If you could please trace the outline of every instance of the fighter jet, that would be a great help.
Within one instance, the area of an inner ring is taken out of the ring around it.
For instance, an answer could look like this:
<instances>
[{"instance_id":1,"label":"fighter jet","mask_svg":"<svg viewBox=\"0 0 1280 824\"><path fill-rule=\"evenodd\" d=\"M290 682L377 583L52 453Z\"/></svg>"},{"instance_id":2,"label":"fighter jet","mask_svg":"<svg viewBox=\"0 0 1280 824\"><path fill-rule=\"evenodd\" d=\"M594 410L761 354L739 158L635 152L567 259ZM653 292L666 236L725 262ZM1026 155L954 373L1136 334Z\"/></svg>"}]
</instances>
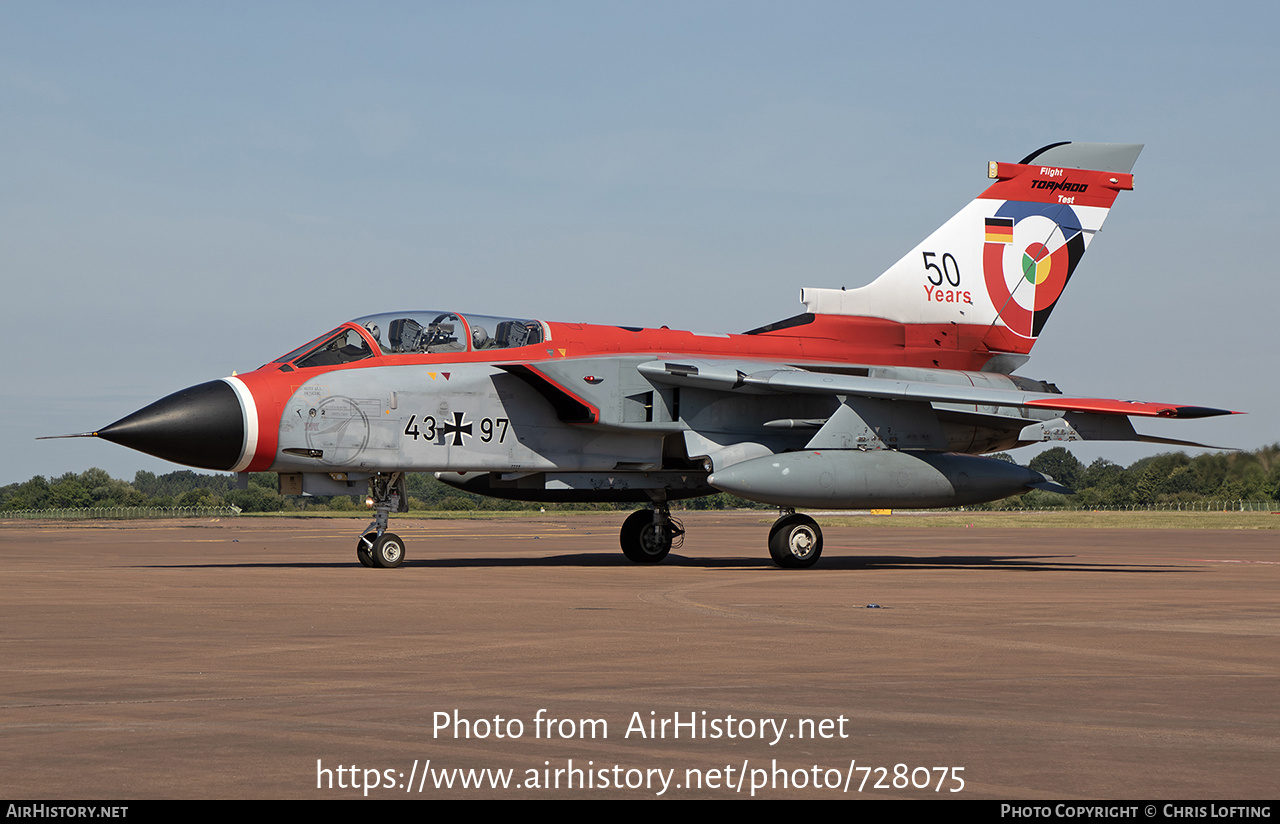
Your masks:
<instances>
[{"instance_id":1,"label":"fighter jet","mask_svg":"<svg viewBox=\"0 0 1280 824\"><path fill-rule=\"evenodd\" d=\"M983 454L1049 440L1137 440L1193 444L1136 434L1130 416L1195 418L1234 413L1200 406L1101 399L1064 394L1053 384L1012 374L1022 366L1119 192L1133 189L1131 170L1142 145L1065 143L1043 147L1017 163L990 162L986 190L870 284L856 289L805 288L802 313L738 335L488 316L443 310L389 312L355 318L253 371L187 388L85 436L95 436L178 463L222 472L277 472L282 494L359 495L367 491L376 515L357 542L357 558L366 567L395 568L405 560L404 542L388 529L391 511L407 512L405 473L425 472L468 492L526 501L644 503L621 524L620 549L633 563L658 563L683 540L684 528L668 509L671 501L724 492L780 507L766 541L773 562L784 568L810 568L823 553L822 530L801 508L936 508L987 502L1039 488L1069 492L1045 475Z\"/></svg>"}]
</instances>

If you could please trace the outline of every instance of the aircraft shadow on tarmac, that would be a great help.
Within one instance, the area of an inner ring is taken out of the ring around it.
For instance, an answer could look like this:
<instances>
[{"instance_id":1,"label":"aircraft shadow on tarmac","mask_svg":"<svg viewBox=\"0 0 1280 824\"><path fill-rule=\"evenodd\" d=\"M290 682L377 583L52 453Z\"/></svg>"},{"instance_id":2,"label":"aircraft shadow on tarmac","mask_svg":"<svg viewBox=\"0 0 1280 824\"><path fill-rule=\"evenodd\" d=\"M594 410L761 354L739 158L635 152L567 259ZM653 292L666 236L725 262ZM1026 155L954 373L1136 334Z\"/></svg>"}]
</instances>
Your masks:
<instances>
[{"instance_id":1,"label":"aircraft shadow on tarmac","mask_svg":"<svg viewBox=\"0 0 1280 824\"><path fill-rule=\"evenodd\" d=\"M823 556L820 567L803 574L818 576L829 570L1000 570L1012 572L1078 572L1143 573L1186 571L1187 566L1140 564L1099 564L1073 560L1074 555L1011 555L985 554L922 557L878 554L874 555ZM602 567L637 568L621 554L594 552L534 557L460 557L418 558L404 562L402 569ZM713 569L764 570L781 574L801 574L796 570L780 570L767 558L746 557L692 558L672 553L659 565ZM316 569L359 568L356 562L290 562L271 561L258 563L231 562L225 563L139 565L135 568L158 569L223 569L246 568ZM370 570L368 574L388 574L383 570Z\"/></svg>"}]
</instances>

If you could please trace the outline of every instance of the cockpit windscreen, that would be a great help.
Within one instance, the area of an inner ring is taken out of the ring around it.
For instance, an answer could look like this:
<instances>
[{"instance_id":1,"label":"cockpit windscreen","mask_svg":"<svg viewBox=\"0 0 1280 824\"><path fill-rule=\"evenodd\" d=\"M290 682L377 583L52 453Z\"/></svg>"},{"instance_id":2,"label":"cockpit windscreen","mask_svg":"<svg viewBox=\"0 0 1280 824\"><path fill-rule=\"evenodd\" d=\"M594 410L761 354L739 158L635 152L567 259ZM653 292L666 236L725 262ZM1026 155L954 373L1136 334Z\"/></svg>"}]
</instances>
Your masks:
<instances>
[{"instance_id":1,"label":"cockpit windscreen","mask_svg":"<svg viewBox=\"0 0 1280 824\"><path fill-rule=\"evenodd\" d=\"M372 336L385 354L443 353L513 348L542 342L544 338L543 324L534 320L426 311L405 313L388 313L358 318L352 322L360 325Z\"/></svg>"}]
</instances>

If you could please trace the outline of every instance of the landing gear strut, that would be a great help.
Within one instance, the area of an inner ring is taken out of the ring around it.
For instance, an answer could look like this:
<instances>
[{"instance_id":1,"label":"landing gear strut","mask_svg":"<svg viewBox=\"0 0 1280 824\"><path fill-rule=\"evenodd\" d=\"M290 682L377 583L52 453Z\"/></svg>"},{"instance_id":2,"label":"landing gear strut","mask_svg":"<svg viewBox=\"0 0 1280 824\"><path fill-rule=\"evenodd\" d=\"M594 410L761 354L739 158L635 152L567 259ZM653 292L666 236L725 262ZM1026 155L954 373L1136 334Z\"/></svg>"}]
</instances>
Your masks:
<instances>
[{"instance_id":1,"label":"landing gear strut","mask_svg":"<svg viewBox=\"0 0 1280 824\"><path fill-rule=\"evenodd\" d=\"M632 562L642 564L656 564L663 560L673 547L678 547L685 533L682 524L671 516L664 501L649 508L636 511L625 520L620 532L620 542L623 553Z\"/></svg>"},{"instance_id":2,"label":"landing gear strut","mask_svg":"<svg viewBox=\"0 0 1280 824\"><path fill-rule=\"evenodd\" d=\"M823 541L821 529L811 517L785 509L782 516L771 526L768 543L771 557L778 567L791 569L808 568L814 565L821 556Z\"/></svg>"},{"instance_id":3,"label":"landing gear strut","mask_svg":"<svg viewBox=\"0 0 1280 824\"><path fill-rule=\"evenodd\" d=\"M387 532L390 511L408 512L405 479L404 473L379 474L369 479L370 487L370 497L374 500L375 517L357 543L356 552L358 560L364 567L393 568L400 566L405 557L404 542L398 535Z\"/></svg>"}]
</instances>

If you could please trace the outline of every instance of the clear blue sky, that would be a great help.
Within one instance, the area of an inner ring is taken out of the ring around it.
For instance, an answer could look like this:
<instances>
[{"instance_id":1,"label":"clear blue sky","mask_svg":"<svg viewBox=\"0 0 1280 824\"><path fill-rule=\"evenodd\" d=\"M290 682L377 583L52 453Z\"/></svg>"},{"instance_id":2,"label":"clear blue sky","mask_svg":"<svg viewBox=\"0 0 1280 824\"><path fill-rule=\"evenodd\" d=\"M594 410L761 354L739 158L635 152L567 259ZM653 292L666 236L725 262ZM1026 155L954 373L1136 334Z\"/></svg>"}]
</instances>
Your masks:
<instances>
[{"instance_id":1,"label":"clear blue sky","mask_svg":"<svg viewBox=\"0 0 1280 824\"><path fill-rule=\"evenodd\" d=\"M1071 394L1186 402L1248 410L1250 416L1199 422L1138 422L1140 431L1250 449L1278 440L1276 201L1280 14L1272 4L982 4L808 2L60 3L11 1L0 4L0 303L9 349L4 360L0 484L100 466L119 478L177 467L101 441L34 441L37 435L93 430L182 387L256 367L350 317L400 308L427 308L736 332L797 313L800 286L859 286L875 276L985 187L986 160L1014 160L1054 140L1145 142L1133 192L1123 193L1022 374L1052 380ZM1072 449L1086 459L1104 453L1124 463L1158 448Z\"/></svg>"}]
</instances>

